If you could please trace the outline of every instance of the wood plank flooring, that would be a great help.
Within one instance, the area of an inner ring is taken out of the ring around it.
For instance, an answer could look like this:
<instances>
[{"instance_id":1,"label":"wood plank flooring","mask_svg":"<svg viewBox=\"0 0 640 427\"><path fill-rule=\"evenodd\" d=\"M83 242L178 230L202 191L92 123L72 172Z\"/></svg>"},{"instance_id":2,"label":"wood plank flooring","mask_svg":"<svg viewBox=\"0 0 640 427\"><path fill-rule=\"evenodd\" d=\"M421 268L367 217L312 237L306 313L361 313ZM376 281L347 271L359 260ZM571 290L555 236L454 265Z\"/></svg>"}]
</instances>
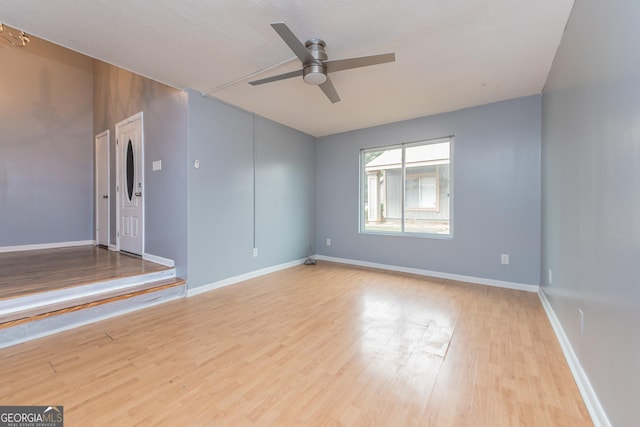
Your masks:
<instances>
[{"instance_id":1,"label":"wood plank flooring","mask_svg":"<svg viewBox=\"0 0 640 427\"><path fill-rule=\"evenodd\" d=\"M592 423L536 294L319 262L317 266L299 266L190 298L179 300L6 349L0 351L0 403L4 405L63 405L67 426L141 425L230 426L588 426Z\"/></svg>"},{"instance_id":2,"label":"wood plank flooring","mask_svg":"<svg viewBox=\"0 0 640 427\"><path fill-rule=\"evenodd\" d=\"M41 250L0 253L0 300L42 292L72 287L97 282L166 270L167 267L137 258L95 246L80 246L76 247Z\"/></svg>"}]
</instances>

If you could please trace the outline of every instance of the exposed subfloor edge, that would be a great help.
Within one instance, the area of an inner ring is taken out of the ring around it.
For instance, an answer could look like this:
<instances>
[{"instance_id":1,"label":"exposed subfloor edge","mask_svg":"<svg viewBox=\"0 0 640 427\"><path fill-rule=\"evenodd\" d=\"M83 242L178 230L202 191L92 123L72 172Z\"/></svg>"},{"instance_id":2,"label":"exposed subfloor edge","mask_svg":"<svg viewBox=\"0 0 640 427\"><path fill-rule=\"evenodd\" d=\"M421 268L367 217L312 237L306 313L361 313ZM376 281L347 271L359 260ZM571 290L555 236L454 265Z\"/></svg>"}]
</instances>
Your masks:
<instances>
[{"instance_id":1,"label":"exposed subfloor edge","mask_svg":"<svg viewBox=\"0 0 640 427\"><path fill-rule=\"evenodd\" d=\"M121 290L124 294L127 289L145 283L175 278L175 269L168 269L149 273L124 277L60 289L28 295L4 300L0 300L0 316L4 316L18 310L33 309L43 305L48 305L90 296L99 298L101 294Z\"/></svg>"},{"instance_id":2,"label":"exposed subfloor edge","mask_svg":"<svg viewBox=\"0 0 640 427\"><path fill-rule=\"evenodd\" d=\"M105 304L98 305L27 322L0 330L0 349L40 338L79 327L161 304L184 297L185 293L185 284L178 286L169 287L158 291L149 292Z\"/></svg>"}]
</instances>

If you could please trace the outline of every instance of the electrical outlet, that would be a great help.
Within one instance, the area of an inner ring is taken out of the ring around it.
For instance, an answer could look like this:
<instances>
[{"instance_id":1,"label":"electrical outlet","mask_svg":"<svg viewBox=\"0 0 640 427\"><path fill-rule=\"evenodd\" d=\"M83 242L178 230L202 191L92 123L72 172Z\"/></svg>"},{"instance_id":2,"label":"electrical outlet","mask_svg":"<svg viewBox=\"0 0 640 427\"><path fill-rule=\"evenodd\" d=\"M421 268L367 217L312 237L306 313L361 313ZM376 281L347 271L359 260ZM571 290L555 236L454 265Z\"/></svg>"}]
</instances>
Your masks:
<instances>
[{"instance_id":1,"label":"electrical outlet","mask_svg":"<svg viewBox=\"0 0 640 427\"><path fill-rule=\"evenodd\" d=\"M552 284L552 271L550 268L548 271L548 280L549 284Z\"/></svg>"},{"instance_id":2,"label":"electrical outlet","mask_svg":"<svg viewBox=\"0 0 640 427\"><path fill-rule=\"evenodd\" d=\"M332 239L328 238L326 240L326 246L331 246L331 240Z\"/></svg>"},{"instance_id":3,"label":"electrical outlet","mask_svg":"<svg viewBox=\"0 0 640 427\"><path fill-rule=\"evenodd\" d=\"M501 264L505 265L509 264L509 255L507 254L501 254Z\"/></svg>"},{"instance_id":4,"label":"electrical outlet","mask_svg":"<svg viewBox=\"0 0 640 427\"><path fill-rule=\"evenodd\" d=\"M258 255L258 250L257 248L253 248L253 257L257 257Z\"/></svg>"},{"instance_id":5,"label":"electrical outlet","mask_svg":"<svg viewBox=\"0 0 640 427\"><path fill-rule=\"evenodd\" d=\"M580 331L581 333L584 332L584 311L583 313L582 309L578 308L580 324Z\"/></svg>"}]
</instances>

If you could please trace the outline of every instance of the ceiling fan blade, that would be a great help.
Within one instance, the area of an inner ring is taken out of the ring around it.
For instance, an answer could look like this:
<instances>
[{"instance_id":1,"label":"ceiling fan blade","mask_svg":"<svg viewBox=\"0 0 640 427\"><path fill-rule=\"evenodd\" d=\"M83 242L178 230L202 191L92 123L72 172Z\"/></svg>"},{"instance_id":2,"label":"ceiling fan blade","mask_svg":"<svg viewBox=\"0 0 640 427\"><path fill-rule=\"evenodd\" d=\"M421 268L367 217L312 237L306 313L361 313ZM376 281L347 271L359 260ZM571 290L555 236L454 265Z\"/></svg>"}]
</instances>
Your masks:
<instances>
[{"instance_id":1,"label":"ceiling fan blade","mask_svg":"<svg viewBox=\"0 0 640 427\"><path fill-rule=\"evenodd\" d=\"M293 33L286 25L284 22L279 22L277 23L272 23L271 25L284 41L300 60L303 64L314 63L318 62L311 54L304 45Z\"/></svg>"},{"instance_id":2,"label":"ceiling fan blade","mask_svg":"<svg viewBox=\"0 0 640 427\"><path fill-rule=\"evenodd\" d=\"M340 98L337 92L330 79L327 76L327 80L323 83L319 85L320 88L333 104L340 101Z\"/></svg>"},{"instance_id":3,"label":"ceiling fan blade","mask_svg":"<svg viewBox=\"0 0 640 427\"><path fill-rule=\"evenodd\" d=\"M395 62L395 53L383 54L353 58L334 60L325 61L324 64L327 68L327 72L333 72L356 68L364 67L374 65L391 62Z\"/></svg>"},{"instance_id":4,"label":"ceiling fan blade","mask_svg":"<svg viewBox=\"0 0 640 427\"><path fill-rule=\"evenodd\" d=\"M259 85L272 82L291 78L301 76L303 75L303 69L298 70L270 77L254 81L249 82L249 84L254 85Z\"/></svg>"}]
</instances>

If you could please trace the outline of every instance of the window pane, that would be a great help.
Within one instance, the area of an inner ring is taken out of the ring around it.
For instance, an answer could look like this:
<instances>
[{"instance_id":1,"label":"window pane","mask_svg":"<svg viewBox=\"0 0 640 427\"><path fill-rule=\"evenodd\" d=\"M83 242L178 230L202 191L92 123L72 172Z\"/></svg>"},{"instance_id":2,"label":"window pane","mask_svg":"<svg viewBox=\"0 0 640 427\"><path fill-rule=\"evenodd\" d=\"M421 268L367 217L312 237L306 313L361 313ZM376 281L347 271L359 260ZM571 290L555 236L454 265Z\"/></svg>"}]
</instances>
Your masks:
<instances>
[{"instance_id":1,"label":"window pane","mask_svg":"<svg viewBox=\"0 0 640 427\"><path fill-rule=\"evenodd\" d=\"M132 146L132 142L130 139L128 142L126 156L126 183L128 200L132 201L134 185L134 178L135 174L134 167L134 155Z\"/></svg>"},{"instance_id":2,"label":"window pane","mask_svg":"<svg viewBox=\"0 0 640 427\"><path fill-rule=\"evenodd\" d=\"M402 215L402 148L393 148L393 149L363 152L364 174L363 180L364 184L364 231L390 232L400 232Z\"/></svg>"},{"instance_id":3,"label":"window pane","mask_svg":"<svg viewBox=\"0 0 640 427\"><path fill-rule=\"evenodd\" d=\"M366 232L378 232L418 234L450 234L450 198L452 190L450 180L450 157L451 141L448 137L436 140L391 146L378 149L361 151L362 160L361 231Z\"/></svg>"},{"instance_id":4,"label":"window pane","mask_svg":"<svg viewBox=\"0 0 640 427\"><path fill-rule=\"evenodd\" d=\"M411 178L407 177L405 191L405 206L415 208L420 207L420 186L419 179L415 178Z\"/></svg>"},{"instance_id":5,"label":"window pane","mask_svg":"<svg viewBox=\"0 0 640 427\"><path fill-rule=\"evenodd\" d=\"M398 227L398 231L402 213L402 180L401 169L386 170L384 174L385 180L385 192L386 196L383 202L382 212L386 212L385 217L387 221L397 221Z\"/></svg>"},{"instance_id":6,"label":"window pane","mask_svg":"<svg viewBox=\"0 0 640 427\"><path fill-rule=\"evenodd\" d=\"M405 169L406 173L405 186L405 215L404 232L411 233L450 234L450 218L449 199L450 195L449 178L450 142L436 143L407 146L405 150Z\"/></svg>"},{"instance_id":7,"label":"window pane","mask_svg":"<svg viewBox=\"0 0 640 427\"><path fill-rule=\"evenodd\" d=\"M435 176L428 176L420 178L419 183L419 207L424 208L436 209L437 205L437 200L436 181Z\"/></svg>"}]
</instances>

